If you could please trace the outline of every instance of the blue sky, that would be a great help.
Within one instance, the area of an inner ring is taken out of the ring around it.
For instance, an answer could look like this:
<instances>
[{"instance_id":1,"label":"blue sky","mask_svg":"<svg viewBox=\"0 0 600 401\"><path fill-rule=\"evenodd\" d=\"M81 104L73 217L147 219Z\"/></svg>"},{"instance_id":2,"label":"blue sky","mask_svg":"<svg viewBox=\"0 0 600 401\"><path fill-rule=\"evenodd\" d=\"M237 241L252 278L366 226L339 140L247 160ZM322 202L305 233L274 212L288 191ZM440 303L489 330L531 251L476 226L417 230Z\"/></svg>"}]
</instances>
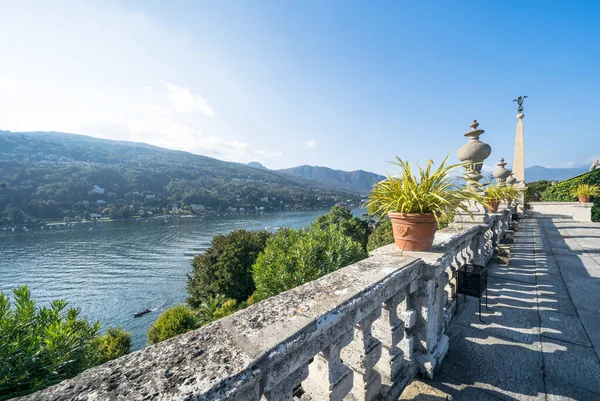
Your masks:
<instances>
[{"instance_id":1,"label":"blue sky","mask_svg":"<svg viewBox=\"0 0 600 401\"><path fill-rule=\"evenodd\" d=\"M0 1L0 129L62 131L113 139L140 141L238 162L259 161L272 169L304 164L321 165L348 170L361 169L384 173L395 156L422 163L431 158L439 160L462 145L471 119L477 119L486 133L480 138L494 148L485 165L489 171L501 156L512 162L517 108L511 101L520 94L529 96L525 105L525 164L558 167L589 164L600 157L600 135L596 116L600 108L600 3L592 1L327 1L307 0L285 1L66 1L56 2Z\"/></svg>"}]
</instances>

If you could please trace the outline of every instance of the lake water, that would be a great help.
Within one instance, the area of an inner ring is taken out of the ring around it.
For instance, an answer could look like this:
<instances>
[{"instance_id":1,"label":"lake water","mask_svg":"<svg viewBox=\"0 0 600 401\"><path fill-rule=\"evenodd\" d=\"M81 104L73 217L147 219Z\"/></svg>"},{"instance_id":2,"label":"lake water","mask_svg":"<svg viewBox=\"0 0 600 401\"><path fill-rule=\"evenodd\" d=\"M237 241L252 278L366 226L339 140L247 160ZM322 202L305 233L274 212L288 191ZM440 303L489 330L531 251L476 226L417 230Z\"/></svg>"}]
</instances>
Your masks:
<instances>
[{"instance_id":1,"label":"lake water","mask_svg":"<svg viewBox=\"0 0 600 401\"><path fill-rule=\"evenodd\" d=\"M187 276L191 269L191 258L209 247L212 236L241 228L251 230L286 226L296 228L305 226L328 211L266 213L254 215L200 218L201 217L159 219L139 221L106 222L95 224L77 224L71 227L37 229L26 232L0 231L0 290L7 294L16 286L29 285L35 301L45 304L52 299L64 298L73 306L80 307L83 314L93 321L99 320L102 326L120 326L132 333L133 349L142 348L146 343L146 331L159 314L170 306L185 301ZM138 318L133 318L133 313L149 307L154 311Z\"/></svg>"}]
</instances>

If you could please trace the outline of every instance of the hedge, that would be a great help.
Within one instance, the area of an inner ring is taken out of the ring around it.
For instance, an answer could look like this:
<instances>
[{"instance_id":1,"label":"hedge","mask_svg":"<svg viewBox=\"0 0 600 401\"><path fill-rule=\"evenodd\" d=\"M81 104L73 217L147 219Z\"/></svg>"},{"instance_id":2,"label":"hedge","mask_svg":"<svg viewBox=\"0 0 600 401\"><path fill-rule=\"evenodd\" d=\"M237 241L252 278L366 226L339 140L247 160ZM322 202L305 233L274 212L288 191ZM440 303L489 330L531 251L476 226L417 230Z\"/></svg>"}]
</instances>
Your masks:
<instances>
[{"instance_id":1,"label":"hedge","mask_svg":"<svg viewBox=\"0 0 600 401\"><path fill-rule=\"evenodd\" d=\"M547 188L543 193L541 199L543 201L574 201L576 200L571 194L572 189L582 183L595 184L600 185L600 169L598 169L593 171L555 184ZM592 209L592 221L596 222L600 222L600 199L593 199L594 205Z\"/></svg>"}]
</instances>

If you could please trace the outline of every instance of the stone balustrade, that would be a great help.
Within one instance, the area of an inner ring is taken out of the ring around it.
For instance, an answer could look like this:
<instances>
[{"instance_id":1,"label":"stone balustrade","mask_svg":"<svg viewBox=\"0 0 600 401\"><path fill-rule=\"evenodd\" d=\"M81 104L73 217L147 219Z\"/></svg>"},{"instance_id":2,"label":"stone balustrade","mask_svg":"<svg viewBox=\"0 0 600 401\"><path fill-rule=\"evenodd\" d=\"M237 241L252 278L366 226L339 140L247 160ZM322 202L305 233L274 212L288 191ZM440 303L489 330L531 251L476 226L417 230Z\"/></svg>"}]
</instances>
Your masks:
<instances>
[{"instance_id":1,"label":"stone balustrade","mask_svg":"<svg viewBox=\"0 0 600 401\"><path fill-rule=\"evenodd\" d=\"M444 333L457 305L455 286L457 268L466 263L486 264L510 223L511 211L505 210L489 216L488 222L462 231L447 229L437 232L433 250L426 252L403 252L391 245L373 251L369 258L252 306L197 330L146 348L89 370L76 377L21 399L28 400L168 400L288 401L296 398L303 400L395 400L417 372L432 377L448 349L448 338Z\"/></svg>"}]
</instances>

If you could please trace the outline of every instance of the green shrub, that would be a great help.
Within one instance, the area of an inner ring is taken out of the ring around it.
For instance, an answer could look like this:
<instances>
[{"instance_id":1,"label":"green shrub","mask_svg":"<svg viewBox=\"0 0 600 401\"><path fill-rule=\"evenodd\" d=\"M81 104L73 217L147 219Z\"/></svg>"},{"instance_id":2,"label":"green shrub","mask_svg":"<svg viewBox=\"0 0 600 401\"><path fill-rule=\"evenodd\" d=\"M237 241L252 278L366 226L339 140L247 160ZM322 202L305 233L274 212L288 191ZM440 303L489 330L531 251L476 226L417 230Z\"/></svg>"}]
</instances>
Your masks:
<instances>
[{"instance_id":1,"label":"green shrub","mask_svg":"<svg viewBox=\"0 0 600 401\"><path fill-rule=\"evenodd\" d=\"M246 303L244 302L239 305L235 299L229 299L223 303L221 307L214 312L213 316L215 320L225 317L237 311L246 307Z\"/></svg>"},{"instance_id":2,"label":"green shrub","mask_svg":"<svg viewBox=\"0 0 600 401\"><path fill-rule=\"evenodd\" d=\"M255 287L252 278L252 267L258 255L264 248L268 239L272 234L265 231L248 231L241 229L225 235L218 235L213 238L211 245L204 254L195 257L192 262L192 271L188 278L187 290L190 296L187 300L190 306L197 308L206 299L220 294L238 301L245 301L254 291Z\"/></svg>"},{"instance_id":3,"label":"green shrub","mask_svg":"<svg viewBox=\"0 0 600 401\"><path fill-rule=\"evenodd\" d=\"M97 343L99 354L99 363L103 363L120 357L129 353L131 345L131 334L120 328L108 328L105 334L97 339Z\"/></svg>"},{"instance_id":4,"label":"green shrub","mask_svg":"<svg viewBox=\"0 0 600 401\"><path fill-rule=\"evenodd\" d=\"M571 179L556 183L553 185L548 187L543 193L541 199L543 201L556 201L571 202L575 201L571 191L581 184L587 184L596 185L600 184L600 170L597 169L593 171ZM592 221L600 222L600 199L595 199L593 208L592 209Z\"/></svg>"},{"instance_id":5,"label":"green shrub","mask_svg":"<svg viewBox=\"0 0 600 401\"><path fill-rule=\"evenodd\" d=\"M281 229L268 241L267 245L256 261L253 267L253 277L257 288L253 296L253 302L259 301L320 277L341 267L346 266L364 258L366 254L361 245L345 235L339 228L332 226L324 231L316 226L312 226L306 229L295 230L289 229Z\"/></svg>"},{"instance_id":6,"label":"green shrub","mask_svg":"<svg viewBox=\"0 0 600 401\"><path fill-rule=\"evenodd\" d=\"M200 326L197 318L192 310L188 307L184 305L176 305L162 313L150 327L147 333L148 344L155 344L175 336L188 332L197 328Z\"/></svg>"},{"instance_id":7,"label":"green shrub","mask_svg":"<svg viewBox=\"0 0 600 401\"><path fill-rule=\"evenodd\" d=\"M96 342L100 327L98 322L92 324L85 319L79 317L80 312L79 308L70 308L65 300L55 300L50 303L50 307L37 307L28 288L24 286L13 290L14 299L12 307L9 297L0 292L0 400L3 400L36 391L74 376L100 362Z\"/></svg>"},{"instance_id":8,"label":"green shrub","mask_svg":"<svg viewBox=\"0 0 600 401\"><path fill-rule=\"evenodd\" d=\"M335 205L328 214L318 217L313 224L319 227L320 229L325 230L331 226L335 226L339 228L343 234L349 237L360 244L366 251L369 234L369 229L368 222L353 216L349 208Z\"/></svg>"},{"instance_id":9,"label":"green shrub","mask_svg":"<svg viewBox=\"0 0 600 401\"><path fill-rule=\"evenodd\" d=\"M394 238L391 220L387 219L378 224L374 229L370 235L368 240L367 249L369 252L380 247L390 244L394 242Z\"/></svg>"},{"instance_id":10,"label":"green shrub","mask_svg":"<svg viewBox=\"0 0 600 401\"><path fill-rule=\"evenodd\" d=\"M528 183L525 192L525 202L534 202L542 200L542 195L546 189L552 185L552 181L543 180Z\"/></svg>"}]
</instances>

